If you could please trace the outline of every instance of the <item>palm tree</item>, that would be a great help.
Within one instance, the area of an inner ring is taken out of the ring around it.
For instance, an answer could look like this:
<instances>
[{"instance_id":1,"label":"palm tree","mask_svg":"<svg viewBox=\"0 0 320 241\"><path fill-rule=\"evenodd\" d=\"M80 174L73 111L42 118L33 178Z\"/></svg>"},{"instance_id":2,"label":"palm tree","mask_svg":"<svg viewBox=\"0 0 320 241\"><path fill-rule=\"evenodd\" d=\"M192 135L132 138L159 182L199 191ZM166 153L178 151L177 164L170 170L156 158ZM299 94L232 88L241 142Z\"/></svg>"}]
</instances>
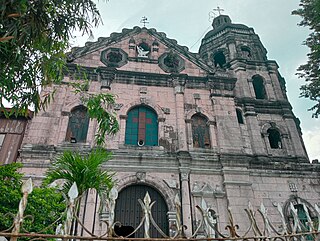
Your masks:
<instances>
[{"instance_id":1,"label":"palm tree","mask_svg":"<svg viewBox=\"0 0 320 241\"><path fill-rule=\"evenodd\" d=\"M64 182L62 189L66 195L74 182L78 185L77 186L80 197L84 194L91 188L95 189L100 196L103 193L107 193L113 187L114 183L113 179L114 173L102 169L102 165L108 161L111 157L111 153L106 151L102 149L96 149L86 155L82 155L79 153L70 151L66 151L61 155L56 158L47 172L44 184L49 184L57 180L63 180Z\"/></svg>"},{"instance_id":2,"label":"palm tree","mask_svg":"<svg viewBox=\"0 0 320 241\"><path fill-rule=\"evenodd\" d=\"M89 189L95 189L100 197L100 201L107 196L114 184L113 178L114 174L102 169L102 165L111 158L111 153L100 148L93 151L86 155L82 155L78 152L66 151L61 155L56 158L47 172L44 184L49 184L57 180L64 180L62 190L66 196L72 185L76 183L79 195L75 202L75 212L77 217L79 217L81 200L84 195L86 195ZM78 221L74 220L72 226L72 234L76 235L78 228Z\"/></svg>"}]
</instances>

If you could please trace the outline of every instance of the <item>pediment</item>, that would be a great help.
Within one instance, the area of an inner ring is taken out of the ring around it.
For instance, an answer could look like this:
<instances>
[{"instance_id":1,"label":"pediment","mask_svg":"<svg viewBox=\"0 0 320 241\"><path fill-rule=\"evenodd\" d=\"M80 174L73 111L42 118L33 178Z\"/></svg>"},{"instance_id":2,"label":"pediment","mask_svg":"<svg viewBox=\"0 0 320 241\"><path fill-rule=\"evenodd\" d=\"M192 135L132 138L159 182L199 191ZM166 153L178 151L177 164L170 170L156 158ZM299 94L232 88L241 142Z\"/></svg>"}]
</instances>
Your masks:
<instances>
[{"instance_id":1,"label":"pediment","mask_svg":"<svg viewBox=\"0 0 320 241\"><path fill-rule=\"evenodd\" d=\"M135 27L132 29L123 29L121 33L113 33L107 38L100 38L95 42L87 42L84 47L77 48L73 48L69 56L70 62L84 66L91 67L112 67L119 70L139 72L144 72L160 74L186 74L190 76L206 76L211 73L215 73L215 68L206 64L199 56L198 54L190 52L186 46L179 45L176 40L167 38L166 33L158 32L154 29Z\"/></svg>"}]
</instances>

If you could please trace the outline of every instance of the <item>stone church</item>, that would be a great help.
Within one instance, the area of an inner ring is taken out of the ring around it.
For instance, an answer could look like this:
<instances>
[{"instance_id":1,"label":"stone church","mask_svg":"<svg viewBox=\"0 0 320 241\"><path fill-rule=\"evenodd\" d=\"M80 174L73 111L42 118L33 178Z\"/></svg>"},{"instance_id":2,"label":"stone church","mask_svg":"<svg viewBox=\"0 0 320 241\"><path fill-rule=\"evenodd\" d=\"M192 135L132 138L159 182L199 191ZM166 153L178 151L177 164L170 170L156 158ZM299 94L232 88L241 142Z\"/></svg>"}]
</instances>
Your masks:
<instances>
[{"instance_id":1,"label":"stone church","mask_svg":"<svg viewBox=\"0 0 320 241\"><path fill-rule=\"evenodd\" d=\"M232 210L235 220L242 230L246 229L245 209L249 202L256 209L262 202L269 211L270 217L276 219L278 202L282 207L289 223L291 216L288 204L293 203L299 212L303 212L302 204L306 205L311 216L317 215L313 206L319 201L320 186L319 177L320 166L316 163L311 164L306 153L298 120L293 113L286 95L286 84L278 69L276 61L267 59L267 52L253 28L232 22L228 15L220 15L213 20L212 29L203 38L198 53L191 53L187 47L179 45L176 40L168 38L165 33L143 27L123 29L121 33L113 33L108 37L101 37L95 42L87 42L84 47L73 48L69 56L68 68L71 72L81 66L90 82L87 93L113 93L116 97L116 104L111 108L118 118L120 130L116 135L107 137L106 148L113 152L113 158L104 167L116 173L118 195L115 211L115 221L134 228L138 227L141 217L141 210L137 200L148 192L152 201L156 201L152 211L155 221L167 235L171 235L177 218L175 196L180 197L182 222L187 228L186 235L190 237L200 219L196 206L204 200L216 220L220 230L224 230L228 220L227 207ZM82 105L81 98L63 83L57 89L54 100L45 111L38 113L28 124L20 151L20 160L24 166L22 172L40 182L52 159L67 149L79 150L84 153L89 152L94 145L97 122L88 117L86 107ZM94 232L104 232L99 224L98 196L92 191L86 198L87 209L82 218ZM74 76L70 74L65 76L64 82L75 81ZM153 236L159 236L154 228ZM51 91L50 87L43 91Z\"/></svg>"}]
</instances>

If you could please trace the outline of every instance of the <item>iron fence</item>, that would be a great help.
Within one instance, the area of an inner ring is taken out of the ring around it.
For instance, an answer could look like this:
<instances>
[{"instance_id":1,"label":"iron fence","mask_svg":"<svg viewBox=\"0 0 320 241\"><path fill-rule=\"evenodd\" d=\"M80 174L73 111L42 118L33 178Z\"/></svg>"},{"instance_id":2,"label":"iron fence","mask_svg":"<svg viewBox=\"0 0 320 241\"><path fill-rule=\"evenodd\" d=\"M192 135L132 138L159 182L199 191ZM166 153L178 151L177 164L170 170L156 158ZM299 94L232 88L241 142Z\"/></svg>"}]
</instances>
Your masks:
<instances>
[{"instance_id":1,"label":"iron fence","mask_svg":"<svg viewBox=\"0 0 320 241\"><path fill-rule=\"evenodd\" d=\"M100 221L106 224L106 229L104 233L99 235L93 233L88 230L76 214L75 209L75 203L78 197L78 192L76 184L73 184L68 193L65 219L59 219L51 225L55 226L56 234L34 233L28 232L22 229L25 217L24 213L27 203L28 196L32 191L32 182L30 178L22 186L22 190L23 196L20 201L18 211L13 220L11 227L0 232L0 240L10 239L14 241L21 238L26 238L30 240L54 240L58 241L71 240L135 240L139 241L154 240L164 241L168 240L220 240L224 241L235 240L247 241L251 240L256 241L297 241L320 240L320 208L315 204L316 217L311 217L307 208L303 203L302 206L307 220L303 221L299 218L298 209L290 202L290 208L292 220L289 224L279 203L277 209L279 213L279 217L276 225L270 220L267 210L263 204L256 211L249 202L248 207L244 210L249 224L246 230L242 232L239 231L239 225L235 223L231 209L228 209L228 223L223 231L219 230L217 223L216 215L211 209L207 207L207 203L202 199L200 206L196 206L201 218L197 221L193 233L190 237L186 237L185 233L186 227L181 222L181 204L178 194L175 199L176 217L174 224L171 228L170 236L164 233L155 221L152 215L152 208L154 203L147 192L143 200L138 200L143 212L142 218L138 226L130 233L124 237L119 237L115 231L115 225L121 225L121 223L115 221L114 216L115 203L117 198L117 190L113 188L101 203L100 216ZM76 221L81 227L86 231L87 235L72 235L72 227ZM151 226L155 227L162 237L156 238L150 236L150 232ZM139 229L143 229L144 238L131 238Z\"/></svg>"}]
</instances>

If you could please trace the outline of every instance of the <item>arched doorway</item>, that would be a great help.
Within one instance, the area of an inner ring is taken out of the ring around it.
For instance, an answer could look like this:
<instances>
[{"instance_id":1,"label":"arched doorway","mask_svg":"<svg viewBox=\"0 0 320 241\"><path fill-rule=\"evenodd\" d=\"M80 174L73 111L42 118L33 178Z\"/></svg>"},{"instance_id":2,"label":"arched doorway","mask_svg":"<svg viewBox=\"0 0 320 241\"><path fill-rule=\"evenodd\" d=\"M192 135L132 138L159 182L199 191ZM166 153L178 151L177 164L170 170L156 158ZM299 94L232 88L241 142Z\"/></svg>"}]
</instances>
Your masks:
<instances>
[{"instance_id":1,"label":"arched doorway","mask_svg":"<svg viewBox=\"0 0 320 241\"><path fill-rule=\"evenodd\" d=\"M137 184L139 185L131 185L125 188L120 192L117 201L116 199L115 216L115 221L119 221L124 227L124 233L120 230L115 229L117 235L121 236L125 236L126 229L127 230L138 227L138 226L142 219L142 210L138 200L139 199L143 200L147 191L149 194L152 202L156 201L152 208L152 215L155 221L162 231L168 235L168 221L167 216L168 208L166 203L163 197L157 190L152 187L145 185ZM154 238L157 237L162 237L160 233L150 223L150 236ZM142 238L144 231L142 226L133 237L138 238Z\"/></svg>"}]
</instances>

